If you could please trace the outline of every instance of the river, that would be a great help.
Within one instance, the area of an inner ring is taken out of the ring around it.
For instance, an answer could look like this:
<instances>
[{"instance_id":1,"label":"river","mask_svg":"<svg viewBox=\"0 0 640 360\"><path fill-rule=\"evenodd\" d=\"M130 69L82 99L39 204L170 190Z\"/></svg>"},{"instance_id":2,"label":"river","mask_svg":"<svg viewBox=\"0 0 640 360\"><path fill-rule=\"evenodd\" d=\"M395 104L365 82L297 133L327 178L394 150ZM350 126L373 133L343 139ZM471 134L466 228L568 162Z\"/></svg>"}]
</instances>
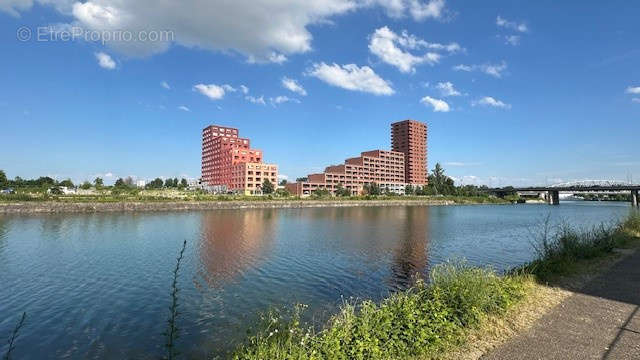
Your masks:
<instances>
[{"instance_id":1,"label":"river","mask_svg":"<svg viewBox=\"0 0 640 360\"><path fill-rule=\"evenodd\" d=\"M534 205L413 206L332 208L221 210L193 212L64 214L52 215L0 215L0 356L6 352L6 342L21 313L27 311L27 322L21 330L13 355L17 359L119 359L128 358L155 359L163 354L163 338L170 301L171 273L183 240L188 242L178 284L180 289L179 348L183 356L199 358L224 354L245 338L246 331L257 319L260 312L297 303L309 304L306 320L319 325L336 310L344 298L380 299L390 292L407 287L416 273L426 275L431 266L450 259L465 259L472 264L492 266L499 271L524 263L534 256L532 241L547 216L554 225L564 222L581 227L590 227L604 222L611 223L626 215L630 208L628 203L590 202L562 202L560 206Z\"/></svg>"}]
</instances>

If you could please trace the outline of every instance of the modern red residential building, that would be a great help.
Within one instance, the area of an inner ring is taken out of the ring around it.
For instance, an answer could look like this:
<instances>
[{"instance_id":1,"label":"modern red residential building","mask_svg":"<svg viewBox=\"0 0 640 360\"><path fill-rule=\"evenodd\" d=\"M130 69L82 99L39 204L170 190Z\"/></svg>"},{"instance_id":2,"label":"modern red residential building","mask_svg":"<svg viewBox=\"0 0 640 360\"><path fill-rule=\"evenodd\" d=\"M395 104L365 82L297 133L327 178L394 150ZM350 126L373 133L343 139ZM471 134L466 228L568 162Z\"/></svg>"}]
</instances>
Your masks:
<instances>
[{"instance_id":1,"label":"modern red residential building","mask_svg":"<svg viewBox=\"0 0 640 360\"><path fill-rule=\"evenodd\" d=\"M263 164L263 151L250 148L250 140L246 138L240 138L238 129L234 128L211 125L202 130L202 182L210 186L220 187L233 192L248 194L261 193L262 182L267 179L275 185L277 184L277 164Z\"/></svg>"},{"instance_id":2,"label":"modern red residential building","mask_svg":"<svg viewBox=\"0 0 640 360\"><path fill-rule=\"evenodd\" d=\"M307 181L286 184L286 188L291 193L298 196L307 196L318 190L324 189L333 194L340 185L355 195L362 193L365 184L375 183L383 190L403 194L406 184L426 184L426 125L413 120L408 120L392 124L392 141L393 151L377 150L362 152L361 156L344 160L344 164L328 166L323 173L307 175ZM411 166L411 171L407 171L407 166Z\"/></svg>"},{"instance_id":3,"label":"modern red residential building","mask_svg":"<svg viewBox=\"0 0 640 360\"><path fill-rule=\"evenodd\" d=\"M427 184L428 171L427 162L427 124L412 120L405 120L391 124L391 135L392 151L404 153L405 168L405 180L407 184L423 185Z\"/></svg>"}]
</instances>

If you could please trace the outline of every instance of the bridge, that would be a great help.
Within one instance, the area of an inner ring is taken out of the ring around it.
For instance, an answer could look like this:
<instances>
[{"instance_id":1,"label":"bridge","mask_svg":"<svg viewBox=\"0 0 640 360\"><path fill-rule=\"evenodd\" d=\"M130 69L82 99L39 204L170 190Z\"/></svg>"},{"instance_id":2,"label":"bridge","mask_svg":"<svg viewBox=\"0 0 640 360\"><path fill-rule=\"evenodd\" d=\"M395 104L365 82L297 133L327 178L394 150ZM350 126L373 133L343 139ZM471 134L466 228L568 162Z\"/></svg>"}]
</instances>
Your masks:
<instances>
[{"instance_id":1,"label":"bridge","mask_svg":"<svg viewBox=\"0 0 640 360\"><path fill-rule=\"evenodd\" d=\"M630 192L631 196L631 203L633 207L639 207L639 200L638 196L640 189L640 185L631 183L606 180L585 180L572 182L556 184L549 186L537 186L516 188L493 189L489 191L499 196L503 196L507 193L520 192L532 192L543 193L548 203L552 205L559 205L559 192L582 193L586 192L605 193L615 193Z\"/></svg>"}]
</instances>

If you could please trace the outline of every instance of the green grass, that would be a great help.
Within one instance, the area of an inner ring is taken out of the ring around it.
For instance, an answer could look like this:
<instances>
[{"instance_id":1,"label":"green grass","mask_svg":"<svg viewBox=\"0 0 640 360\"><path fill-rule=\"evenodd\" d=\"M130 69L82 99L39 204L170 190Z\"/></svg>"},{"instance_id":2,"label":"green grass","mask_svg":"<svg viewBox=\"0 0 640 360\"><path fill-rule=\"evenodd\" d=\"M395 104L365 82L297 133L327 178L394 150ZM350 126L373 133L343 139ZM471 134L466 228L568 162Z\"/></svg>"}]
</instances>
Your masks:
<instances>
[{"instance_id":1,"label":"green grass","mask_svg":"<svg viewBox=\"0 0 640 360\"><path fill-rule=\"evenodd\" d=\"M264 317L266 321L262 329L237 350L233 359L393 359L429 356L457 345L463 341L466 329L477 326L486 316L503 313L526 295L523 276L498 276L493 270L472 267L463 262L440 264L432 270L429 283L419 281L411 289L391 295L379 304L369 301L357 303L345 303L338 314L332 317L324 329L316 332L311 328L302 326L300 322L300 313L304 307L298 305L292 313L285 316L272 311Z\"/></svg>"},{"instance_id":2,"label":"green grass","mask_svg":"<svg viewBox=\"0 0 640 360\"><path fill-rule=\"evenodd\" d=\"M379 303L368 301L345 303L323 328L317 331L301 323L300 316L305 307L299 304L289 313L269 312L262 317L263 323L258 326L259 330L234 352L233 360L274 359L413 359L437 358L465 344L470 330L479 329L488 317L501 316L527 296L532 281L543 281L551 276L571 273L580 269L579 264L608 256L618 247L638 246L640 242L640 214L634 211L627 219L614 226L600 226L584 232L564 225L553 233L546 227L536 247L539 253L539 259L500 276L489 268L472 267L463 262L451 262L435 266L431 271L428 282L420 280L411 289L393 294Z\"/></svg>"},{"instance_id":3,"label":"green grass","mask_svg":"<svg viewBox=\"0 0 640 360\"><path fill-rule=\"evenodd\" d=\"M623 248L637 243L640 230L640 213L633 211L626 219L616 225L608 225L602 224L591 229L577 229L567 224L560 225L556 231L551 230L547 221L543 230L534 243L534 247L538 255L537 259L519 269L535 275L541 280L546 281L555 277L571 274L580 271L585 262L611 254L615 248Z\"/></svg>"}]
</instances>

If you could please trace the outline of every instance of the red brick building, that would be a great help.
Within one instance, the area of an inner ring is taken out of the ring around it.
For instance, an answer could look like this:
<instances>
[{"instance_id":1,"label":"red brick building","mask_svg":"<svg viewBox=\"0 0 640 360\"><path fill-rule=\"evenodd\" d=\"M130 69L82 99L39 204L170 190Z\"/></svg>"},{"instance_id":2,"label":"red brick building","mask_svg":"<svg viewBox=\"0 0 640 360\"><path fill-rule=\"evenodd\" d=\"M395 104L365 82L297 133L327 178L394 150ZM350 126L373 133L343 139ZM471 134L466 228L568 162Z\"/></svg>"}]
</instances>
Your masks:
<instances>
[{"instance_id":1,"label":"red brick building","mask_svg":"<svg viewBox=\"0 0 640 360\"><path fill-rule=\"evenodd\" d=\"M346 159L343 165L329 165L322 174L308 174L307 181L286 184L287 190L294 195L301 196L307 196L318 190L324 189L333 194L339 186L349 190L354 195L362 193L365 184L376 183L383 191L388 190L394 193L403 194L406 184L423 185L427 183L426 162L426 124L411 120L408 120L392 124L392 143L393 151L377 150L362 152L360 157Z\"/></svg>"},{"instance_id":2,"label":"red brick building","mask_svg":"<svg viewBox=\"0 0 640 360\"><path fill-rule=\"evenodd\" d=\"M407 184L418 185L423 185L427 184L428 171L427 162L427 124L412 120L405 120L391 124L391 135L392 151L404 153L405 169L405 180Z\"/></svg>"},{"instance_id":3,"label":"red brick building","mask_svg":"<svg viewBox=\"0 0 640 360\"><path fill-rule=\"evenodd\" d=\"M277 186L277 164L263 164L263 151L250 148L250 139L238 137L238 129L234 128L211 125L202 130L202 182L210 186L216 186L223 187L232 192L248 194L261 193L261 186L266 178Z\"/></svg>"}]
</instances>

